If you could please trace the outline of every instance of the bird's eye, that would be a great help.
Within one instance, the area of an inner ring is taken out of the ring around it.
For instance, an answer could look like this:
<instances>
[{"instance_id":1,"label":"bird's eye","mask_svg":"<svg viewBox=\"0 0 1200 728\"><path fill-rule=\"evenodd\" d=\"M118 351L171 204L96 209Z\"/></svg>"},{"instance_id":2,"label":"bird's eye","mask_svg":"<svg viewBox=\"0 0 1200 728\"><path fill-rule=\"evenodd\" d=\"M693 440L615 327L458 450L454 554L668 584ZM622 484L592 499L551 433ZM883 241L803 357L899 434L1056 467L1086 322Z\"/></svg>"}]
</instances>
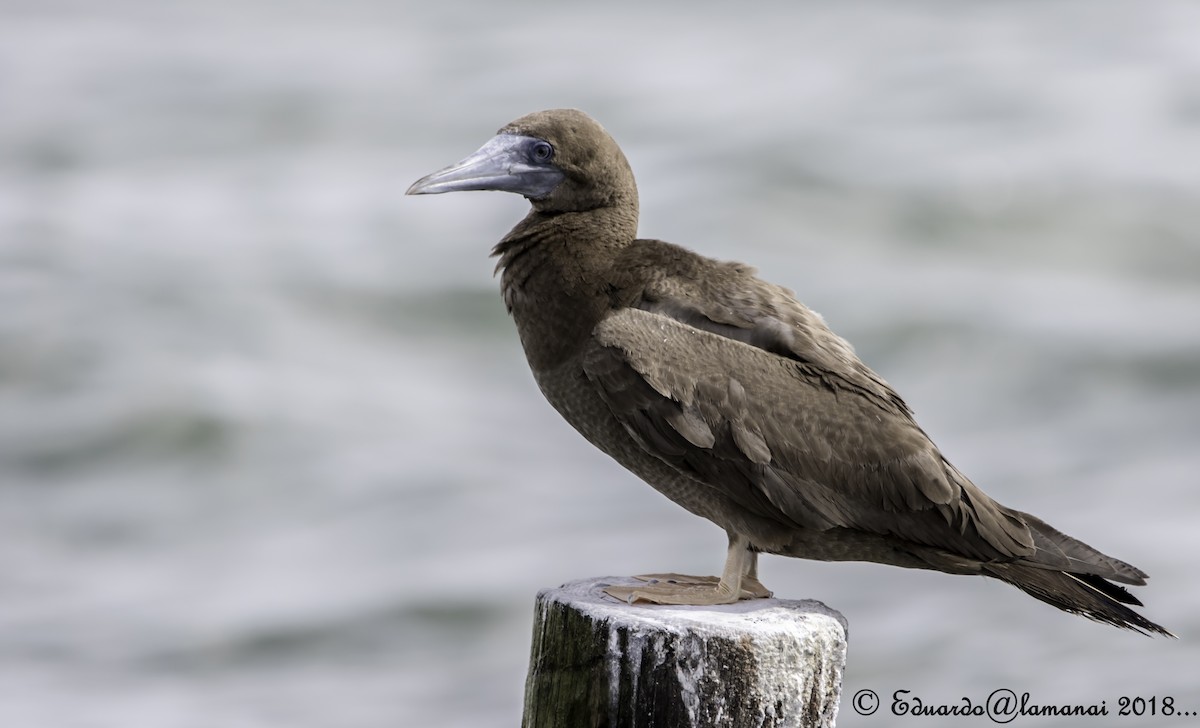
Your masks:
<instances>
[{"instance_id":1,"label":"bird's eye","mask_svg":"<svg viewBox=\"0 0 1200 728\"><path fill-rule=\"evenodd\" d=\"M548 161L553 157L554 149L550 143L540 140L532 146L531 153L533 161L544 163Z\"/></svg>"}]
</instances>

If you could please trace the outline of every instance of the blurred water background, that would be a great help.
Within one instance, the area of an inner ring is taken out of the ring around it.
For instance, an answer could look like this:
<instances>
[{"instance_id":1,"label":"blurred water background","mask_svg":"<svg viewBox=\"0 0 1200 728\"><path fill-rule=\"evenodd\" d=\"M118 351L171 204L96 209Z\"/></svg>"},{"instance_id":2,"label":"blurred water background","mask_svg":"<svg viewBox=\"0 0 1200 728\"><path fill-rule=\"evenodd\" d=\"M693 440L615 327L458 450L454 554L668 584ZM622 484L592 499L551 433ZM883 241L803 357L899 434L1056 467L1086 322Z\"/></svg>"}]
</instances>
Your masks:
<instances>
[{"instance_id":1,"label":"blurred water background","mask_svg":"<svg viewBox=\"0 0 1200 728\"><path fill-rule=\"evenodd\" d=\"M540 107L577 106L599 118L625 148L642 187L642 233L751 263L820 312L903 394L950 458L993 495L1152 573L1145 613L1179 633L1180 641L1152 640L1062 614L998 583L873 566L764 558L764 581L781 596L821 599L849 617L851 637L845 692L910 690L930 702L958 703L1006 686L1041 703L1107 703L1109 718L1020 720L1038 726L1183 725L1179 717L1135 720L1116 716L1120 696L1174 696L1177 707L1200 711L1200 586L1194 568L1200 539L1200 5L1189 2L554 3L0 0L0 727L513 726L519 718L535 591L573 578L663 570L718 573L725 537L611 464L562 423L537 393L497 293L488 248L525 213L525 201L502 193L403 198L410 182L473 151L505 122ZM896 718L856 716L844 700L839 725L888 725Z\"/></svg>"}]
</instances>

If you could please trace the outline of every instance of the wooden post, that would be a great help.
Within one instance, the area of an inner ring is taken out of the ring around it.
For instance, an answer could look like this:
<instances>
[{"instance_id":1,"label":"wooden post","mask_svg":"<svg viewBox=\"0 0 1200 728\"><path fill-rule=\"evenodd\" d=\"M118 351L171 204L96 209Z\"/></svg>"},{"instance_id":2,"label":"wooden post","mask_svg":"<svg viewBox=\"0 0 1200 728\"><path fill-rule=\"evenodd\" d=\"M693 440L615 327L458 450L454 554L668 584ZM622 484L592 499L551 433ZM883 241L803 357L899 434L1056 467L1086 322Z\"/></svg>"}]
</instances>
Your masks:
<instances>
[{"instance_id":1,"label":"wooden post","mask_svg":"<svg viewBox=\"0 0 1200 728\"><path fill-rule=\"evenodd\" d=\"M636 583L626 576L572 582L537 594L532 653L525 693L523 728L741 728L747 726L768 728L832 726L836 718L846 652L847 626L844 617L819 602L760 599L713 607L691 607L625 604L603 593L605 585Z\"/></svg>"}]
</instances>

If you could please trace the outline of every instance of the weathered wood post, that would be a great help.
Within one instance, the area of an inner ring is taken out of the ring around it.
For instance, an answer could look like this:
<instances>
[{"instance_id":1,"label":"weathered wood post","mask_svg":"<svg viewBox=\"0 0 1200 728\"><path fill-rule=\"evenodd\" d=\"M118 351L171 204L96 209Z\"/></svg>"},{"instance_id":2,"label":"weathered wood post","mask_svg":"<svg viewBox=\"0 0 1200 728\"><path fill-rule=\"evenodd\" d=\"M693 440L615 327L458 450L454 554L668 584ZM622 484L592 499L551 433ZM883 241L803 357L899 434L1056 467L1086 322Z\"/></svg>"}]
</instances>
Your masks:
<instances>
[{"instance_id":1,"label":"weathered wood post","mask_svg":"<svg viewBox=\"0 0 1200 728\"><path fill-rule=\"evenodd\" d=\"M523 728L768 728L832 726L837 714L846 650L847 626L844 617L819 602L760 599L713 607L689 607L624 604L602 593L606 585L635 583L627 576L576 581L538 593L530 667L526 685Z\"/></svg>"}]
</instances>

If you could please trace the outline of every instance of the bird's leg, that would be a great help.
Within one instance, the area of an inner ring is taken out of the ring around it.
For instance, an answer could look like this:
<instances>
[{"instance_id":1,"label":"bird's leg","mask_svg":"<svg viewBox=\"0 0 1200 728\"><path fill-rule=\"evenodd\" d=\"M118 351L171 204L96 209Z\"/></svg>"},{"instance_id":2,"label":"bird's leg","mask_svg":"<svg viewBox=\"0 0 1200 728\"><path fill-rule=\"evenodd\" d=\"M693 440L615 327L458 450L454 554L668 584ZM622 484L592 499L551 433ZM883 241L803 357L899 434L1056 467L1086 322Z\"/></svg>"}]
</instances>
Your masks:
<instances>
[{"instance_id":1,"label":"bird's leg","mask_svg":"<svg viewBox=\"0 0 1200 728\"><path fill-rule=\"evenodd\" d=\"M644 585L632 586L610 586L603 590L610 595L628 603L641 601L662 604L687 605L711 605L732 603L742 599L770 597L771 593L757 579L757 553L750 551L748 538L730 531L728 553L722 577L669 574L642 575L635 577L648 583Z\"/></svg>"},{"instance_id":2,"label":"bird's leg","mask_svg":"<svg viewBox=\"0 0 1200 728\"><path fill-rule=\"evenodd\" d=\"M741 584L741 588L743 595L747 592L751 593L755 598L769 598L773 596L772 592L764 586L758 578L757 568L758 556L758 551L749 551L750 556L749 565Z\"/></svg>"}]
</instances>

